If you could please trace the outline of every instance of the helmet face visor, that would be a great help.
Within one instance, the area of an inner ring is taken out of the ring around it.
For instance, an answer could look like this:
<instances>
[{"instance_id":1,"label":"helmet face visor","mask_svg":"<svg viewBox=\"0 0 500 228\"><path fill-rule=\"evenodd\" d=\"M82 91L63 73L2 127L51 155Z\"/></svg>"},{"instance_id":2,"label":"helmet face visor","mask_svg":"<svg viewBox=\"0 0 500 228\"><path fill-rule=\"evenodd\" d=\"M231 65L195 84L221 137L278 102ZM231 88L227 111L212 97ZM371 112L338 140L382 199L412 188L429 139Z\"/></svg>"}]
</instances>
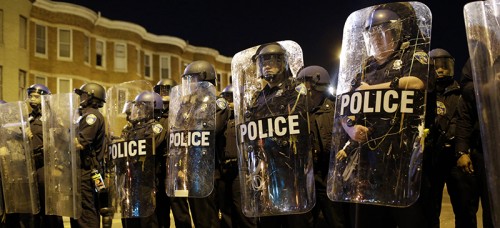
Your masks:
<instances>
[{"instance_id":1,"label":"helmet face visor","mask_svg":"<svg viewBox=\"0 0 500 228\"><path fill-rule=\"evenodd\" d=\"M144 120L152 117L152 112L153 108L151 102L148 102L141 101L133 103L131 110L130 119L134 121L142 121Z\"/></svg>"},{"instance_id":2,"label":"helmet face visor","mask_svg":"<svg viewBox=\"0 0 500 228\"><path fill-rule=\"evenodd\" d=\"M159 95L163 97L166 96L170 96L171 87L169 86L159 86L155 88L155 92L159 94Z\"/></svg>"},{"instance_id":3,"label":"helmet face visor","mask_svg":"<svg viewBox=\"0 0 500 228\"><path fill-rule=\"evenodd\" d=\"M230 103L233 103L233 93L227 92L223 93L221 93L221 97L222 97Z\"/></svg>"},{"instance_id":4,"label":"helmet face visor","mask_svg":"<svg viewBox=\"0 0 500 228\"><path fill-rule=\"evenodd\" d=\"M196 84L198 82L201 75L199 74L187 74L189 75L184 75L182 78L182 94L184 95L188 95L193 92L196 86L195 82Z\"/></svg>"},{"instance_id":5,"label":"helmet face visor","mask_svg":"<svg viewBox=\"0 0 500 228\"><path fill-rule=\"evenodd\" d=\"M450 58L435 58L433 61L437 76L439 78L450 76L451 78L454 74L454 60Z\"/></svg>"},{"instance_id":6,"label":"helmet face visor","mask_svg":"<svg viewBox=\"0 0 500 228\"><path fill-rule=\"evenodd\" d=\"M262 77L267 77L270 75L276 75L282 72L283 71L284 63L284 57L283 55L273 54L265 54L267 55L262 55L258 56L256 63L257 66L259 70L259 76Z\"/></svg>"},{"instance_id":7,"label":"helmet face visor","mask_svg":"<svg viewBox=\"0 0 500 228\"><path fill-rule=\"evenodd\" d=\"M368 53L370 56L381 57L386 57L395 51L398 47L400 41L401 35L401 21L397 21L385 23L371 27L363 31L363 35Z\"/></svg>"}]
</instances>

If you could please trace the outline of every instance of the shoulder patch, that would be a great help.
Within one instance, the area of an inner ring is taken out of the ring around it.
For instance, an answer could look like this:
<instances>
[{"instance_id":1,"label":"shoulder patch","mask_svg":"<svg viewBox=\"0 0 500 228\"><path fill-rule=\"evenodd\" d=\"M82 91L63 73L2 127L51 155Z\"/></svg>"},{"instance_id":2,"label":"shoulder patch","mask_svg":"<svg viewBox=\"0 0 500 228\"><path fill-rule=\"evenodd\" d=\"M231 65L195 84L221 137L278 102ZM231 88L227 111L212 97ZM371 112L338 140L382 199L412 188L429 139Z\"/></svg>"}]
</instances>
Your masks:
<instances>
[{"instance_id":1,"label":"shoulder patch","mask_svg":"<svg viewBox=\"0 0 500 228\"><path fill-rule=\"evenodd\" d=\"M437 109L436 107L437 113L438 115L442 116L446 115L447 112L446 107L444 103L440 101L437 101Z\"/></svg>"},{"instance_id":2,"label":"shoulder patch","mask_svg":"<svg viewBox=\"0 0 500 228\"><path fill-rule=\"evenodd\" d=\"M154 124L152 127L154 133L157 134L161 133L163 130L163 126L160 124Z\"/></svg>"},{"instance_id":3,"label":"shoulder patch","mask_svg":"<svg viewBox=\"0 0 500 228\"><path fill-rule=\"evenodd\" d=\"M393 68L394 70L398 70L402 68L402 60L398 59L399 60L395 60L393 63Z\"/></svg>"},{"instance_id":4,"label":"shoulder patch","mask_svg":"<svg viewBox=\"0 0 500 228\"><path fill-rule=\"evenodd\" d=\"M97 118L94 114L91 114L87 116L85 120L87 121L85 122L89 125L92 125L96 122Z\"/></svg>"},{"instance_id":5,"label":"shoulder patch","mask_svg":"<svg viewBox=\"0 0 500 228\"><path fill-rule=\"evenodd\" d=\"M307 89L304 83L301 83L295 87L295 89L299 94L306 95L307 93Z\"/></svg>"},{"instance_id":6,"label":"shoulder patch","mask_svg":"<svg viewBox=\"0 0 500 228\"><path fill-rule=\"evenodd\" d=\"M222 98L218 98L216 101L216 103L219 109L223 110L226 109L228 104L226 103L228 103L227 100L221 97Z\"/></svg>"},{"instance_id":7,"label":"shoulder patch","mask_svg":"<svg viewBox=\"0 0 500 228\"><path fill-rule=\"evenodd\" d=\"M422 64L427 64L429 63L429 59L427 53L420 51L414 53L413 57Z\"/></svg>"}]
</instances>

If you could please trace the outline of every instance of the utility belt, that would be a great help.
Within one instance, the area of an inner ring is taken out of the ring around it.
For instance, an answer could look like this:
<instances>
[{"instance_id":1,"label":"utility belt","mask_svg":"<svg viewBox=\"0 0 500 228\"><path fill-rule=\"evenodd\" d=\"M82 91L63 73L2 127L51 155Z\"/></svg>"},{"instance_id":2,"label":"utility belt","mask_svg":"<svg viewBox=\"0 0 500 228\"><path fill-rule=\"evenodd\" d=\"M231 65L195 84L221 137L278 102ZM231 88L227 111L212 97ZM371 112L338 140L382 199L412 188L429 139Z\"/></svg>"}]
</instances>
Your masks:
<instances>
[{"instance_id":1,"label":"utility belt","mask_svg":"<svg viewBox=\"0 0 500 228\"><path fill-rule=\"evenodd\" d=\"M101 171L102 171L102 167L100 163L97 159L97 156L95 151L89 151L86 153L81 153L81 168L85 170L89 170L94 169Z\"/></svg>"}]
</instances>

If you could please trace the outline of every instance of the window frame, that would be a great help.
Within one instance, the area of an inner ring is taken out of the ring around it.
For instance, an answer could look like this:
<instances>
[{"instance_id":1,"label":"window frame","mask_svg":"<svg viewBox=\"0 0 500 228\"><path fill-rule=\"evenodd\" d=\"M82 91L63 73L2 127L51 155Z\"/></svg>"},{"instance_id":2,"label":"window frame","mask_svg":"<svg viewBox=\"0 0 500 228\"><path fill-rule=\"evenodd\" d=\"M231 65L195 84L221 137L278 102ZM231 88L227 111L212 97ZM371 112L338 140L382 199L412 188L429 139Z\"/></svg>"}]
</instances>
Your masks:
<instances>
[{"instance_id":1,"label":"window frame","mask_svg":"<svg viewBox=\"0 0 500 228\"><path fill-rule=\"evenodd\" d=\"M96 39L95 46L96 50L95 55L96 60L95 65L97 69L106 69L106 41L102 39ZM98 57L98 48L97 48L98 43L102 43L102 47L101 60L101 65L98 65L97 62L99 58Z\"/></svg>"},{"instance_id":2,"label":"window frame","mask_svg":"<svg viewBox=\"0 0 500 228\"><path fill-rule=\"evenodd\" d=\"M115 42L114 45L114 70L117 72L127 72L128 70L128 58L127 43L123 42ZM123 46L123 53L124 57L121 58L123 62L124 66L123 68L117 68L118 57L117 56L117 47L119 46Z\"/></svg>"},{"instance_id":3,"label":"window frame","mask_svg":"<svg viewBox=\"0 0 500 228\"><path fill-rule=\"evenodd\" d=\"M57 58L58 60L71 61L73 56L73 38L72 33L73 35L72 29L66 28L58 28L57 37ZM62 46L61 39L61 31L68 31L69 33L69 45L68 43L69 49L69 57L63 56L61 56L61 44Z\"/></svg>"}]
</instances>

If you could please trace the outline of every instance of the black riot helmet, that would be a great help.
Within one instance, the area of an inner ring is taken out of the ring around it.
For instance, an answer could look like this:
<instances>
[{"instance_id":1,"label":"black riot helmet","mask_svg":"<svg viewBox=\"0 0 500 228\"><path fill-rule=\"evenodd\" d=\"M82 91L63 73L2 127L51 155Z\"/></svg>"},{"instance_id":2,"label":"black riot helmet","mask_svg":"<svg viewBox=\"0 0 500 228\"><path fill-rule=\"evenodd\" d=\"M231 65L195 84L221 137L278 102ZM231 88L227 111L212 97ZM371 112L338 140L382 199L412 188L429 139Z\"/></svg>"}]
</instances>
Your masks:
<instances>
[{"instance_id":1,"label":"black riot helmet","mask_svg":"<svg viewBox=\"0 0 500 228\"><path fill-rule=\"evenodd\" d=\"M221 90L220 96L227 100L228 102L232 103L233 101L233 88L232 84L227 85L222 91Z\"/></svg>"},{"instance_id":2,"label":"black riot helmet","mask_svg":"<svg viewBox=\"0 0 500 228\"><path fill-rule=\"evenodd\" d=\"M268 43L260 46L257 50L255 54L252 58L252 61L256 64L258 77L264 79L269 82L281 81L287 78L289 74L289 70L288 64L286 60L286 50L278 43Z\"/></svg>"},{"instance_id":3,"label":"black riot helmet","mask_svg":"<svg viewBox=\"0 0 500 228\"><path fill-rule=\"evenodd\" d=\"M170 79L161 79L154 87L154 91L161 96L161 97L163 101L163 108L164 110L168 109L170 98L170 92L173 87L177 85L177 84L174 80Z\"/></svg>"},{"instance_id":4,"label":"black riot helmet","mask_svg":"<svg viewBox=\"0 0 500 228\"><path fill-rule=\"evenodd\" d=\"M439 80L446 77L450 79L452 79L454 75L454 63L455 61L453 57L449 52L445 50L440 48L435 48L437 49L434 49L429 52L429 56L433 63L437 75L437 79Z\"/></svg>"},{"instance_id":5,"label":"black riot helmet","mask_svg":"<svg viewBox=\"0 0 500 228\"><path fill-rule=\"evenodd\" d=\"M145 91L135 97L133 106L132 106L130 119L133 121L138 122L147 120L153 118L153 114L158 111L161 112L163 108L163 102L161 96L155 92Z\"/></svg>"},{"instance_id":6,"label":"black riot helmet","mask_svg":"<svg viewBox=\"0 0 500 228\"><path fill-rule=\"evenodd\" d=\"M50 95L51 93L51 92L45 85L39 84L33 84L27 88L27 93L28 97L31 93L35 92L41 95Z\"/></svg>"},{"instance_id":7,"label":"black riot helmet","mask_svg":"<svg viewBox=\"0 0 500 228\"><path fill-rule=\"evenodd\" d=\"M410 3L398 2L396 3L390 3L377 6L369 15L365 22L363 34L369 55L373 56L377 59L385 59L391 54L400 49L407 47L410 43L403 45L403 43L410 42L417 39L419 35L415 12Z\"/></svg>"},{"instance_id":8,"label":"black riot helmet","mask_svg":"<svg viewBox=\"0 0 500 228\"><path fill-rule=\"evenodd\" d=\"M104 87L98 84L94 83L86 83L79 88L74 90L75 93L81 96L80 106L85 107L89 105L93 105L97 108L99 108L103 107L103 103L105 103L106 93ZM87 97L82 97L85 96Z\"/></svg>"},{"instance_id":9,"label":"black riot helmet","mask_svg":"<svg viewBox=\"0 0 500 228\"><path fill-rule=\"evenodd\" d=\"M28 99L30 107L34 109L35 110L39 110L41 106L41 95L47 95L51 94L50 90L44 85L40 84L33 84L27 88L27 91Z\"/></svg>"},{"instance_id":10,"label":"black riot helmet","mask_svg":"<svg viewBox=\"0 0 500 228\"><path fill-rule=\"evenodd\" d=\"M200 60L199 61L195 61L191 63L186 67L182 76L182 83L186 82L191 83L189 82L206 81L210 82L213 84L215 83L216 75L215 69L212 64L206 61Z\"/></svg>"},{"instance_id":11,"label":"black riot helmet","mask_svg":"<svg viewBox=\"0 0 500 228\"><path fill-rule=\"evenodd\" d=\"M172 88L178 84L172 79L162 79L154 86L153 90L161 96L169 96Z\"/></svg>"},{"instance_id":12,"label":"black riot helmet","mask_svg":"<svg viewBox=\"0 0 500 228\"><path fill-rule=\"evenodd\" d=\"M302 81L309 83L312 89L323 92L327 91L328 87L330 83L330 76L326 69L320 66L318 66L312 65L314 66L309 66L301 69L298 74L297 79L297 80Z\"/></svg>"}]
</instances>

